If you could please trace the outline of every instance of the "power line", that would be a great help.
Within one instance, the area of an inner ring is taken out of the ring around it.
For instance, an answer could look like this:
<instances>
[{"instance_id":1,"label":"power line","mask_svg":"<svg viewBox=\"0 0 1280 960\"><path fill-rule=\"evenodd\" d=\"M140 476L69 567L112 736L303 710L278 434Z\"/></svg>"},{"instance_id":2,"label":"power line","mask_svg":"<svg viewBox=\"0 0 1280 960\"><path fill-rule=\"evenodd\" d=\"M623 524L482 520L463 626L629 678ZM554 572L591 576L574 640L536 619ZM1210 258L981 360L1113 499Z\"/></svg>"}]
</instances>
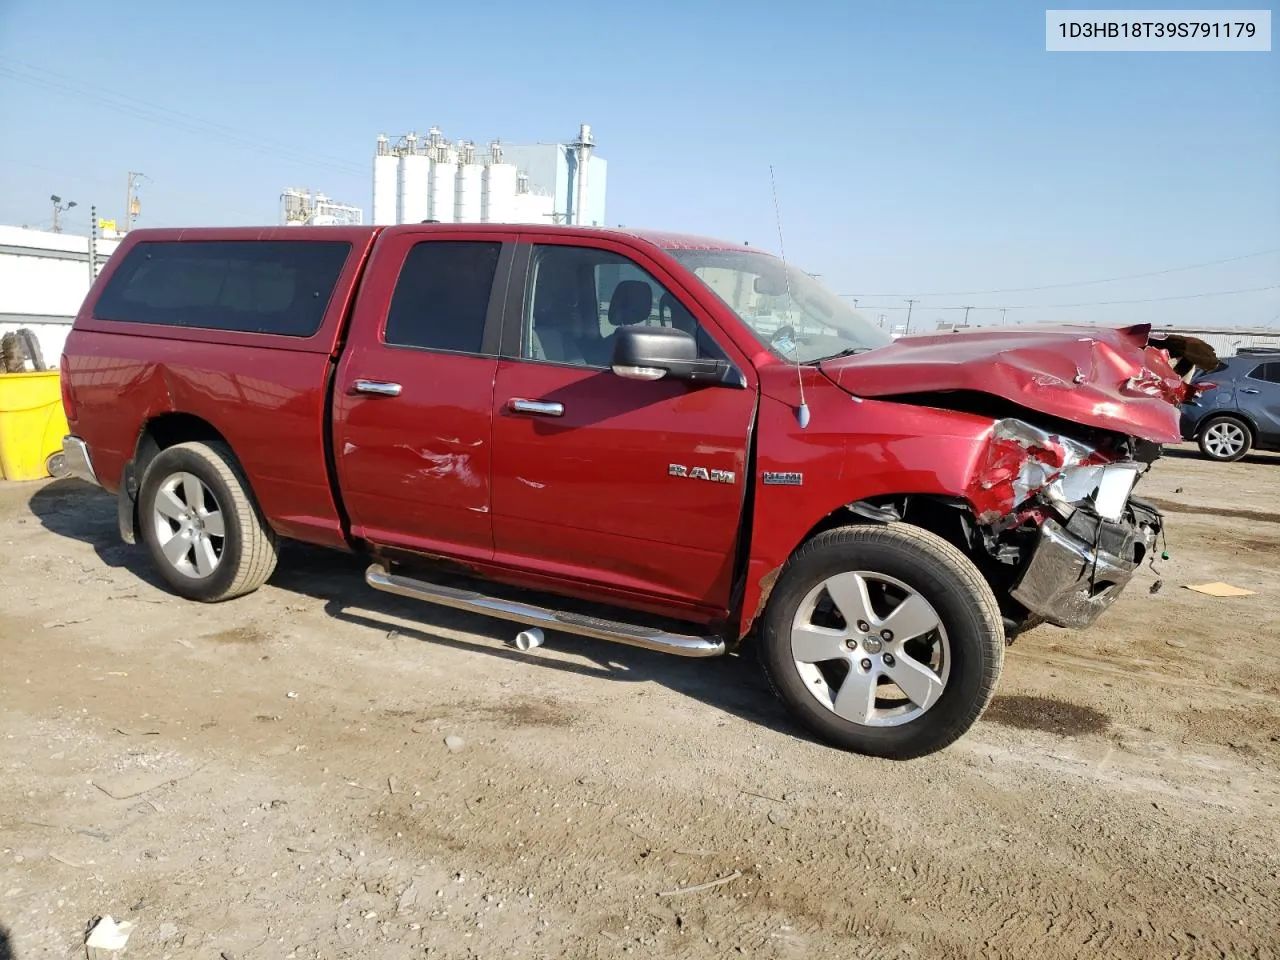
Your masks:
<instances>
[{"instance_id":1,"label":"power line","mask_svg":"<svg viewBox=\"0 0 1280 960\"><path fill-rule=\"evenodd\" d=\"M105 103L113 108L128 111L140 109L150 114L158 113L183 119L241 142L250 147L274 147L276 152L305 157L310 161L326 165L360 169L357 165L349 161L317 154L300 152L292 145L248 134L238 129L116 91L106 90L44 68L6 57L0 57L0 63L4 62L54 79L21 75L6 67L0 68L19 81L41 85L58 92L87 99L104 100L108 97L138 105ZM156 119L153 115L142 119ZM166 118L161 119L166 123L172 122Z\"/></svg>"},{"instance_id":2,"label":"power line","mask_svg":"<svg viewBox=\"0 0 1280 960\"><path fill-rule=\"evenodd\" d=\"M924 309L954 311L975 309L982 310L1037 310L1118 305L1128 305L1157 302L1164 302L1234 295L1267 291L1280 289L1280 284L1266 286L1173 296L1134 299L1072 303L1044 304L1028 304L1013 306L990 306L956 305L930 306ZM866 305L861 309L878 311L910 309L908 307L889 305Z\"/></svg>"},{"instance_id":3,"label":"power line","mask_svg":"<svg viewBox=\"0 0 1280 960\"><path fill-rule=\"evenodd\" d=\"M974 296L1021 292L1028 292L1091 285L1160 276L1218 265L1280 253L1280 247L1201 263L1155 271L1105 278L1025 287L975 291L957 291L926 293L871 293L843 294L839 296L852 298L879 297L904 297L909 295L921 297L944 296Z\"/></svg>"},{"instance_id":4,"label":"power line","mask_svg":"<svg viewBox=\"0 0 1280 960\"><path fill-rule=\"evenodd\" d=\"M364 175L366 170L354 163L298 150L294 147L245 133L236 129L117 92L101 89L84 89L85 85L50 71L8 58L0 58L0 75L62 95L91 102L142 120L162 125L168 129L177 128L204 138L301 164L328 167L348 175ZM24 73L4 64L15 64L29 72ZM54 79L33 75L31 71L45 74Z\"/></svg>"},{"instance_id":5,"label":"power line","mask_svg":"<svg viewBox=\"0 0 1280 960\"><path fill-rule=\"evenodd\" d=\"M109 178L103 177L89 177L82 174L40 164L0 157L0 165L10 165L32 169L56 176L60 180L73 180L90 185L92 190L105 189ZM262 215L261 211L254 213L220 202L218 207L221 211L243 217L256 222ZM82 218L66 217L63 221L73 225L82 221L88 230L88 221ZM47 217L40 221L31 221L37 223L50 223ZM84 194L92 191L83 189L77 192Z\"/></svg>"}]
</instances>

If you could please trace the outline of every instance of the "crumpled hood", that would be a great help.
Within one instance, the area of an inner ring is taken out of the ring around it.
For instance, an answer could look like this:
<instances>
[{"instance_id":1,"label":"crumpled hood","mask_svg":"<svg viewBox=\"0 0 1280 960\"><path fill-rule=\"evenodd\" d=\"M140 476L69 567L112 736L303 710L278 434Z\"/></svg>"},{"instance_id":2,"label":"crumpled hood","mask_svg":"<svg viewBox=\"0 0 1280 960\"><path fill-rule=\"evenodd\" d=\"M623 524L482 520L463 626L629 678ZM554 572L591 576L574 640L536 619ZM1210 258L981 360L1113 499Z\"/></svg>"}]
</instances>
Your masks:
<instances>
[{"instance_id":1,"label":"crumpled hood","mask_svg":"<svg viewBox=\"0 0 1280 960\"><path fill-rule=\"evenodd\" d=\"M1213 349L1202 340L1180 335L1152 335L1149 323L1122 328L1082 326L1045 326L989 329L907 337L866 353L821 362L820 369L843 389L856 396L876 397L954 391L975 391L993 395L1048 415L1157 442L1180 442L1178 405L1198 392L1181 378L1194 366L1212 370L1217 362Z\"/></svg>"}]
</instances>

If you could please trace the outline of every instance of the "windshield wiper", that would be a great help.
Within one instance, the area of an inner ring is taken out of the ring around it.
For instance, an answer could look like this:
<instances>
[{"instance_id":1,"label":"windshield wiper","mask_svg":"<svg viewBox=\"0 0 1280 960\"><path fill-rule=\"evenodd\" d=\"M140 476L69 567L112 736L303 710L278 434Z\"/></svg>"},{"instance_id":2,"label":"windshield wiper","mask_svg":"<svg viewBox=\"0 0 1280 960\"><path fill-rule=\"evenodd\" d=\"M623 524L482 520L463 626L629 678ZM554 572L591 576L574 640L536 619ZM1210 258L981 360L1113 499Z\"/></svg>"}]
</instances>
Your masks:
<instances>
[{"instance_id":1,"label":"windshield wiper","mask_svg":"<svg viewBox=\"0 0 1280 960\"><path fill-rule=\"evenodd\" d=\"M808 362L811 366L825 361L868 352L875 348L869 347L851 347L829 356L817 358Z\"/></svg>"}]
</instances>

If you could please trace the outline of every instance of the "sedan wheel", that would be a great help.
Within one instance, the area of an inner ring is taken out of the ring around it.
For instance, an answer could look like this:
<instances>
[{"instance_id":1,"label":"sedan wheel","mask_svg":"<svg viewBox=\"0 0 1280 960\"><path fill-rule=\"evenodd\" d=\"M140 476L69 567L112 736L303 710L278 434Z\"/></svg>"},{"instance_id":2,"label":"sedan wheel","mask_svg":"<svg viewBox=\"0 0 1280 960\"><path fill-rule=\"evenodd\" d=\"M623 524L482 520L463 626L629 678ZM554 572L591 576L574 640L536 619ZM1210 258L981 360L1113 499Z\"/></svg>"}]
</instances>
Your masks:
<instances>
[{"instance_id":1,"label":"sedan wheel","mask_svg":"<svg viewBox=\"0 0 1280 960\"><path fill-rule=\"evenodd\" d=\"M1251 448L1251 436L1247 427L1238 420L1228 417L1220 417L1209 420L1200 431L1199 444L1202 453L1214 460L1225 462L1240 460Z\"/></svg>"}]
</instances>

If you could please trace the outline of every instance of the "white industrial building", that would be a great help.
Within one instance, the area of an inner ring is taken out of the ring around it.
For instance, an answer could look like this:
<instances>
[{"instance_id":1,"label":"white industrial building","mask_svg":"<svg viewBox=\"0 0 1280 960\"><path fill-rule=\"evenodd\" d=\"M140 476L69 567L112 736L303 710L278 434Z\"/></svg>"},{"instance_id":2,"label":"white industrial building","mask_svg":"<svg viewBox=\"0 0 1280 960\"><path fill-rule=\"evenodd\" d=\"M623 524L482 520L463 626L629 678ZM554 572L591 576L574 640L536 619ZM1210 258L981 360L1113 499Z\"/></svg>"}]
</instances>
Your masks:
<instances>
[{"instance_id":1,"label":"white industrial building","mask_svg":"<svg viewBox=\"0 0 1280 960\"><path fill-rule=\"evenodd\" d=\"M287 226L317 225L361 225L363 221L363 210L352 205L338 202L319 192L313 193L307 189L287 188L281 193L281 224Z\"/></svg>"},{"instance_id":2,"label":"white industrial building","mask_svg":"<svg viewBox=\"0 0 1280 960\"><path fill-rule=\"evenodd\" d=\"M558 223L604 225L607 163L594 152L595 145L589 125L583 123L575 142L512 147L493 140L483 152L471 141L449 142L435 126L423 137L411 132L394 141L380 134L374 159L372 218L377 225L434 221L445 223Z\"/></svg>"},{"instance_id":3,"label":"white industrial building","mask_svg":"<svg viewBox=\"0 0 1280 960\"><path fill-rule=\"evenodd\" d=\"M89 237L32 230L13 226L0 226L0 335L28 327L37 336L46 363L56 366L75 316L89 290L91 282L121 241L114 239L99 239L94 243Z\"/></svg>"}]
</instances>

